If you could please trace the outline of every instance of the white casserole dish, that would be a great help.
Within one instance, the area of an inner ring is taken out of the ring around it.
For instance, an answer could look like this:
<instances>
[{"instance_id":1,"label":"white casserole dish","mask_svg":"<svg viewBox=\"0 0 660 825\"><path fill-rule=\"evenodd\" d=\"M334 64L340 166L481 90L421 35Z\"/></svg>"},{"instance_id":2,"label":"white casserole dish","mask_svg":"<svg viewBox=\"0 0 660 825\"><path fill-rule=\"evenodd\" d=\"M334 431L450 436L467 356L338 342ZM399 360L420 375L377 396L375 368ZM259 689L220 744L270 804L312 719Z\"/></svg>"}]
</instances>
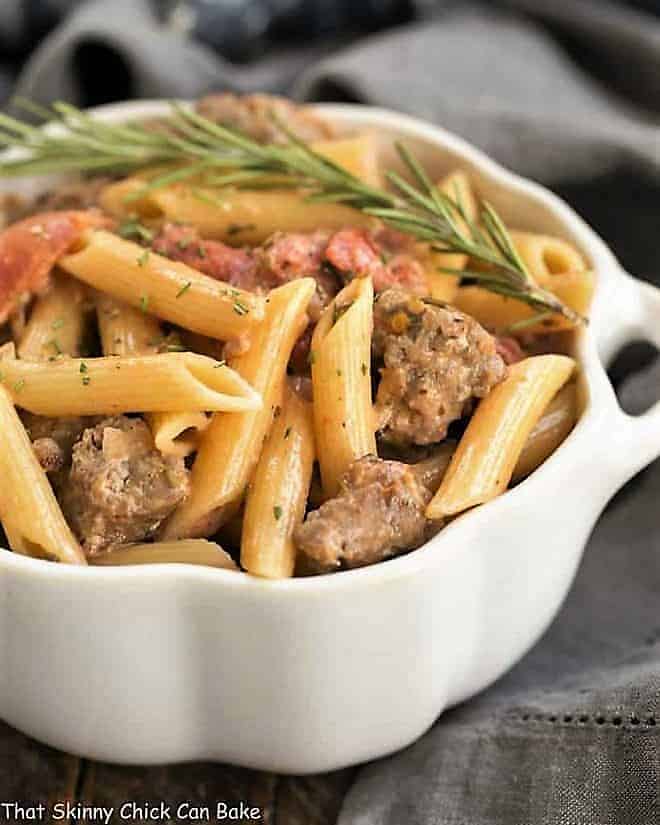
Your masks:
<instances>
[{"instance_id":1,"label":"white casserole dish","mask_svg":"<svg viewBox=\"0 0 660 825\"><path fill-rule=\"evenodd\" d=\"M626 341L646 337L660 344L660 291L627 275L601 240L568 206L543 188L506 171L458 137L409 117L368 107L324 105L318 111L343 126L373 129L387 141L404 138L435 176L458 165L469 170L478 188L510 225L559 235L576 243L598 273L598 287L590 325L576 344L582 368L585 408L577 427L555 454L527 480L498 499L458 518L423 548L390 562L339 574L297 580L267 581L225 570L176 565L80 569L0 552L0 717L18 729L57 748L99 760L141 764L210 759L281 772L304 773L324 771L383 756L416 740L446 708L480 691L510 668L544 632L566 595L592 527L608 499L632 475L660 454L660 408L634 419L621 412L602 365ZM113 120L163 113L165 104L140 102L102 108L101 116ZM36 191L43 183L20 183L22 191ZM8 181L2 190L16 191L17 183Z\"/></svg>"}]
</instances>

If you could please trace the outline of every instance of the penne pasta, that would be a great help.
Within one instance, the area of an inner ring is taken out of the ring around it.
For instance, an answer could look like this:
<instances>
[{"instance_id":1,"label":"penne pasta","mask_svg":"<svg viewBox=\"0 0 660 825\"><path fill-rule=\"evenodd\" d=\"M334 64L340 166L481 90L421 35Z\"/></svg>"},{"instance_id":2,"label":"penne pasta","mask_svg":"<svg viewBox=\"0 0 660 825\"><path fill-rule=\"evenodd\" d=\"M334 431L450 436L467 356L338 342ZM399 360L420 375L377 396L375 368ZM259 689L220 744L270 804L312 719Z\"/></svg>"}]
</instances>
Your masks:
<instances>
[{"instance_id":1,"label":"penne pasta","mask_svg":"<svg viewBox=\"0 0 660 825\"><path fill-rule=\"evenodd\" d=\"M340 479L353 461L367 454L376 454L375 430L376 426L372 407L370 370L371 354L373 288L371 278L357 278L344 288L324 312L314 332L311 348L314 420L317 448L324 493L327 498L335 495L339 489Z\"/></svg>"},{"instance_id":2,"label":"penne pasta","mask_svg":"<svg viewBox=\"0 0 660 825\"><path fill-rule=\"evenodd\" d=\"M538 283L544 286L549 285L553 276L569 272L585 271L588 267L584 258L573 245L561 239L556 237L520 231L511 231L510 235L518 253L532 276Z\"/></svg>"},{"instance_id":3,"label":"penne pasta","mask_svg":"<svg viewBox=\"0 0 660 825\"><path fill-rule=\"evenodd\" d=\"M534 471L556 450L569 434L575 425L578 414L577 387L574 381L562 388L552 400L528 437L515 468L512 479L515 483Z\"/></svg>"},{"instance_id":4,"label":"penne pasta","mask_svg":"<svg viewBox=\"0 0 660 825\"><path fill-rule=\"evenodd\" d=\"M97 291L95 298L96 313L103 354L107 356L123 356L157 354L162 336L161 326L156 318L106 294Z\"/></svg>"},{"instance_id":5,"label":"penne pasta","mask_svg":"<svg viewBox=\"0 0 660 825\"><path fill-rule=\"evenodd\" d=\"M450 303L454 300L460 279L458 275L452 275L441 270L463 270L468 262L468 256L460 253L447 253L430 251L427 265L429 288L430 294L434 299ZM438 184L438 188L461 207L470 221L477 220L477 205L473 190L467 174L460 169L449 174ZM465 223L458 217L457 221L461 229L465 230Z\"/></svg>"},{"instance_id":6,"label":"penne pasta","mask_svg":"<svg viewBox=\"0 0 660 825\"><path fill-rule=\"evenodd\" d=\"M270 429L274 413L281 402L287 364L294 345L307 323L306 309L315 290L314 279L304 278L289 283L272 291L269 296L265 321L255 330L252 348L248 352L231 360L232 366L261 396L263 401L261 409L242 415L216 415L203 435L191 474L191 493L161 530L161 539L186 538L213 534L237 509L258 460L264 440Z\"/></svg>"},{"instance_id":7,"label":"penne pasta","mask_svg":"<svg viewBox=\"0 0 660 825\"><path fill-rule=\"evenodd\" d=\"M162 328L156 319L105 294L97 293L96 303L103 354L118 356L145 355L157 353L162 338ZM147 415L147 421L151 429L157 449L166 456L185 457L197 449L199 435L208 425L209 419L203 411L170 412L151 413Z\"/></svg>"},{"instance_id":8,"label":"penne pasta","mask_svg":"<svg viewBox=\"0 0 660 825\"><path fill-rule=\"evenodd\" d=\"M250 573L267 578L285 578L294 575L296 552L292 537L294 529L303 521L315 455L313 422L311 405L289 388L285 394L281 413L276 420L265 444L247 494L241 541L241 566Z\"/></svg>"},{"instance_id":9,"label":"penne pasta","mask_svg":"<svg viewBox=\"0 0 660 825\"><path fill-rule=\"evenodd\" d=\"M194 412L176 412L154 413L147 416L147 420L152 432L157 449L164 455L179 457L186 457L197 450L202 433L208 428L211 419L203 412Z\"/></svg>"},{"instance_id":10,"label":"penne pasta","mask_svg":"<svg viewBox=\"0 0 660 825\"><path fill-rule=\"evenodd\" d=\"M105 211L116 217L126 217L135 212L146 222L165 220L190 224L196 227L204 238L225 240L233 244L260 244L275 232L310 232L319 228L338 229L348 225L369 225L374 221L341 204L309 202L305 193L298 190L244 190L228 187L219 188L204 183L204 179L163 187L146 193L143 197L135 198L148 180L143 176L136 176L107 186L101 194L100 202ZM376 140L372 134L318 142L312 148L370 185L379 185L381 181ZM223 170L218 170L216 176L221 175ZM212 179L210 172L206 179Z\"/></svg>"},{"instance_id":11,"label":"penne pasta","mask_svg":"<svg viewBox=\"0 0 660 825\"><path fill-rule=\"evenodd\" d=\"M48 292L36 299L35 304L17 347L19 357L23 359L36 360L52 359L60 355L79 356L85 330L86 312L84 287L76 281L65 276L58 276L53 282Z\"/></svg>"},{"instance_id":12,"label":"penne pasta","mask_svg":"<svg viewBox=\"0 0 660 825\"><path fill-rule=\"evenodd\" d=\"M48 480L35 455L29 438L15 410L8 392L0 386L0 518L12 549L21 554L75 564L86 564L85 557L65 520Z\"/></svg>"},{"instance_id":13,"label":"penne pasta","mask_svg":"<svg viewBox=\"0 0 660 825\"><path fill-rule=\"evenodd\" d=\"M140 310L204 335L222 340L235 338L249 332L264 316L264 299L256 294L237 289L200 273L180 262L175 262L106 231L95 231L84 235L82 250L60 258L61 267L80 280L127 303Z\"/></svg>"},{"instance_id":14,"label":"penne pasta","mask_svg":"<svg viewBox=\"0 0 660 825\"><path fill-rule=\"evenodd\" d=\"M583 257L574 246L558 238L519 231L511 231L511 237L519 254L532 277L539 285L555 294L562 302L582 316L587 316L595 288L595 275L589 270ZM518 324L523 325L526 333L542 333L572 328L572 322L560 315L539 318L535 323L533 319L540 315L539 310L512 298L501 296L477 286L467 286L459 289L454 298L455 305L475 318L490 329L503 330Z\"/></svg>"},{"instance_id":15,"label":"penne pasta","mask_svg":"<svg viewBox=\"0 0 660 825\"><path fill-rule=\"evenodd\" d=\"M194 226L204 238L246 243L255 245L263 242L276 232L312 232L319 228L338 229L348 225L368 226L374 223L373 219L342 204L323 202L310 202L305 194L295 190L265 190L253 191L230 188L220 190L211 187L177 184L172 186L156 189L140 200L129 203L132 210L136 210L146 223L156 215L159 221L179 222ZM145 182L132 179L122 183L122 198L140 191Z\"/></svg>"},{"instance_id":16,"label":"penne pasta","mask_svg":"<svg viewBox=\"0 0 660 825\"><path fill-rule=\"evenodd\" d=\"M575 367L574 359L560 355L542 355L525 359L509 367L508 376L480 402L461 439L439 488L428 506L426 513L428 519L438 519L457 514L496 497L506 489L527 439L552 398L571 376Z\"/></svg>"},{"instance_id":17,"label":"penne pasta","mask_svg":"<svg viewBox=\"0 0 660 825\"><path fill-rule=\"evenodd\" d=\"M382 186L382 174L379 164L379 155L377 137L372 133L365 133L355 136L315 142L312 146L313 150L345 169L364 182L372 186Z\"/></svg>"},{"instance_id":18,"label":"penne pasta","mask_svg":"<svg viewBox=\"0 0 660 825\"><path fill-rule=\"evenodd\" d=\"M60 359L41 363L6 358L0 365L3 385L17 405L33 413L46 416L109 415L121 412L230 411L240 413L261 408L260 397L238 373L219 362L193 353L169 353L159 355L123 358Z\"/></svg>"},{"instance_id":19,"label":"penne pasta","mask_svg":"<svg viewBox=\"0 0 660 825\"><path fill-rule=\"evenodd\" d=\"M570 329L573 325L568 319L556 314L550 317L543 317L539 310L512 298L501 296L477 286L467 286L459 288L453 300L455 306L475 318L488 329L499 331L505 331L519 324L524 325L524 333L539 334ZM581 315L587 315L595 287L595 277L593 272L585 270L553 275L549 283L544 285L565 304Z\"/></svg>"},{"instance_id":20,"label":"penne pasta","mask_svg":"<svg viewBox=\"0 0 660 825\"><path fill-rule=\"evenodd\" d=\"M149 543L118 546L91 557L90 563L95 566L115 566L153 564L189 564L207 566L235 570L239 570L229 554L224 551L218 544L202 539L192 539L182 541Z\"/></svg>"}]
</instances>

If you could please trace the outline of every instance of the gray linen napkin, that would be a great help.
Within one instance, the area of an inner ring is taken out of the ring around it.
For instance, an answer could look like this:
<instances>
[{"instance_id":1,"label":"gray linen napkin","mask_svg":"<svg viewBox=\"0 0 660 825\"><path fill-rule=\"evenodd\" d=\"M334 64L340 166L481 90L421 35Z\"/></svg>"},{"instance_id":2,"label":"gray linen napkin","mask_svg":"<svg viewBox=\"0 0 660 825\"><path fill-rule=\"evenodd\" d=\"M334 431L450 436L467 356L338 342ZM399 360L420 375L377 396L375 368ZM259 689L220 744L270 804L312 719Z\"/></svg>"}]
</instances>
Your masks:
<instances>
[{"instance_id":1,"label":"gray linen napkin","mask_svg":"<svg viewBox=\"0 0 660 825\"><path fill-rule=\"evenodd\" d=\"M26 66L18 91L41 101L61 97L93 104L100 83L107 90L109 72L121 64L128 91L135 96L192 96L214 88L286 90L302 99L356 100L407 111L461 133L505 164L558 190L601 232L631 271L656 282L660 215L660 21L604 2L510 0L499 7L448 5L420 24L372 37L319 61L306 47L241 70L156 24L144 3L121 0L111 6L97 1L83 8L49 38ZM660 520L656 501L660 492L660 461L636 478L612 503L595 529L570 597L549 632L516 668L485 694L445 714L426 736L402 753L365 767L347 798L340 825L658 825L660 816ZM637 413L660 395L660 367L639 348L619 363L615 373L626 408ZM645 370L626 379L627 368L643 362ZM574 478L575 501L579 507L580 478ZM81 51L90 71L81 79Z\"/></svg>"}]
</instances>

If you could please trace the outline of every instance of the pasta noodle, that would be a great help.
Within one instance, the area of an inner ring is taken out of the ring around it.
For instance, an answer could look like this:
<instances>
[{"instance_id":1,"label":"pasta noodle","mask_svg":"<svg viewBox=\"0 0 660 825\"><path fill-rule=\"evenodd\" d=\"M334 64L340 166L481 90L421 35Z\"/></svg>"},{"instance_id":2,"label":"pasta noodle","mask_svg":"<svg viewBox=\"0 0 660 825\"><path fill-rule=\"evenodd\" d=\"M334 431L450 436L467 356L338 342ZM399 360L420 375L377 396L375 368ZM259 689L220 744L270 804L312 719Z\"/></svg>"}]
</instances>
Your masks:
<instances>
[{"instance_id":1,"label":"pasta noodle","mask_svg":"<svg viewBox=\"0 0 660 825\"><path fill-rule=\"evenodd\" d=\"M162 337L161 327L157 319L135 308L104 293L96 293L95 300L97 318L103 353L107 356L122 356L156 354Z\"/></svg>"},{"instance_id":2,"label":"pasta noodle","mask_svg":"<svg viewBox=\"0 0 660 825\"><path fill-rule=\"evenodd\" d=\"M121 358L62 359L40 363L5 358L0 365L2 381L17 405L35 414L54 417L80 415L111 415L119 412L220 411L243 412L260 408L260 397L240 375L220 362L193 353L170 353L152 356Z\"/></svg>"},{"instance_id":3,"label":"pasta noodle","mask_svg":"<svg viewBox=\"0 0 660 825\"><path fill-rule=\"evenodd\" d=\"M306 309L315 290L315 281L303 277L270 292L265 321L256 330L250 351L232 360L232 367L262 396L263 404L259 410L241 415L216 415L203 435L191 474L191 493L184 503L180 505L162 531L162 539L187 538L212 534L235 512L258 460L263 442L270 429L274 413L281 402L287 364L294 345L307 323Z\"/></svg>"},{"instance_id":4,"label":"pasta noodle","mask_svg":"<svg viewBox=\"0 0 660 825\"><path fill-rule=\"evenodd\" d=\"M550 403L543 415L533 429L526 442L516 465L512 479L515 482L527 476L539 467L560 445L566 438L573 428L577 419L578 412L576 383L572 382L561 389Z\"/></svg>"},{"instance_id":5,"label":"pasta noodle","mask_svg":"<svg viewBox=\"0 0 660 825\"><path fill-rule=\"evenodd\" d=\"M237 243L260 244L276 231L303 232L313 231L320 227L338 229L348 225L369 225L372 220L342 205L330 203L310 203L301 191L289 190L247 191L231 188L220 189L199 182L195 184L183 183L156 189L138 199L126 199L135 195L145 186L145 177L135 177L107 186L101 195L101 204L109 213L124 218L136 211L146 223L156 219L187 223L195 226L205 238L212 238ZM375 138L369 134L356 137L316 143L314 148L329 159L346 169L369 184L379 185L381 177L378 167Z\"/></svg>"},{"instance_id":6,"label":"pasta noodle","mask_svg":"<svg viewBox=\"0 0 660 825\"><path fill-rule=\"evenodd\" d=\"M373 133L365 133L356 136L316 142L312 144L312 149L346 170L369 185L378 186L382 185L382 175L379 165L377 138Z\"/></svg>"},{"instance_id":7,"label":"pasta noodle","mask_svg":"<svg viewBox=\"0 0 660 825\"><path fill-rule=\"evenodd\" d=\"M102 348L105 355L126 356L152 354L156 352L162 339L162 331L157 319L99 292L96 301ZM202 411L170 412L149 413L147 420L153 435L156 447L162 454L177 457L184 457L197 450L199 435L208 426L209 418Z\"/></svg>"},{"instance_id":8,"label":"pasta noodle","mask_svg":"<svg viewBox=\"0 0 660 825\"><path fill-rule=\"evenodd\" d=\"M454 454L440 487L428 506L426 513L430 520L453 515L490 500L503 492L508 485L527 438L552 398L571 376L575 367L573 359L560 355L542 355L525 359L511 366L507 376L478 406Z\"/></svg>"},{"instance_id":9,"label":"pasta noodle","mask_svg":"<svg viewBox=\"0 0 660 825\"><path fill-rule=\"evenodd\" d=\"M169 564L174 563L200 565L234 570L238 569L231 556L222 549L218 544L202 539L190 539L181 541L126 545L114 547L107 551L92 557L89 562L96 566L103 566L153 564Z\"/></svg>"},{"instance_id":10,"label":"pasta noodle","mask_svg":"<svg viewBox=\"0 0 660 825\"><path fill-rule=\"evenodd\" d=\"M182 263L173 261L105 231L95 231L85 235L83 249L60 259L61 267L80 280L141 310L209 337L223 339L234 338L248 332L264 317L264 299L256 294L237 289L204 275Z\"/></svg>"},{"instance_id":11,"label":"pasta noodle","mask_svg":"<svg viewBox=\"0 0 660 825\"><path fill-rule=\"evenodd\" d=\"M559 315L540 318L536 322L530 321L541 314L539 310L512 298L500 296L477 286L459 287L453 303L465 313L471 315L488 328L495 330L504 330L525 321L525 333L545 333L572 328L574 323ZM593 271L585 270L553 275L550 283L544 285L565 304L581 315L587 315L595 286L595 277Z\"/></svg>"},{"instance_id":12,"label":"pasta noodle","mask_svg":"<svg viewBox=\"0 0 660 825\"><path fill-rule=\"evenodd\" d=\"M553 276L568 272L583 271L588 268L584 258L573 245L559 238L543 235L520 231L511 231L510 235L519 254L533 278L541 285L549 285Z\"/></svg>"},{"instance_id":13,"label":"pasta noodle","mask_svg":"<svg viewBox=\"0 0 660 825\"><path fill-rule=\"evenodd\" d=\"M339 229L348 225L370 226L374 220L340 204L308 201L300 192L288 190L249 191L238 189L223 189L221 193L215 188L179 184L155 190L146 196L149 204L145 211L141 201L130 201L130 207L138 211L146 222L154 212L162 220L193 225L204 238L247 243L260 244L277 231L288 232L312 232L318 228ZM139 191L145 183L133 180L124 183L122 197Z\"/></svg>"},{"instance_id":14,"label":"pasta noodle","mask_svg":"<svg viewBox=\"0 0 660 825\"><path fill-rule=\"evenodd\" d=\"M269 578L283 578L293 576L296 552L292 536L294 528L303 521L314 459L314 437L311 407L292 390L288 389L279 415L265 444L247 494L241 541L241 566L250 573Z\"/></svg>"},{"instance_id":15,"label":"pasta noodle","mask_svg":"<svg viewBox=\"0 0 660 825\"><path fill-rule=\"evenodd\" d=\"M17 348L19 357L23 359L38 360L51 359L63 354L74 356L80 355L85 326L85 290L77 281L62 276L55 278L48 292L37 299Z\"/></svg>"},{"instance_id":16,"label":"pasta noodle","mask_svg":"<svg viewBox=\"0 0 660 825\"><path fill-rule=\"evenodd\" d=\"M147 416L147 420L153 435L156 447L162 454L177 457L184 457L196 451L199 445L200 437L210 424L210 418L203 412L189 411L191 412L176 412L154 413Z\"/></svg>"},{"instance_id":17,"label":"pasta noodle","mask_svg":"<svg viewBox=\"0 0 660 825\"><path fill-rule=\"evenodd\" d=\"M324 493L328 498L338 491L341 478L351 462L367 454L376 454L375 423L372 405L370 371L371 353L373 288L371 278L357 278L344 288L324 312L314 331L311 350L315 432Z\"/></svg>"},{"instance_id":18,"label":"pasta noodle","mask_svg":"<svg viewBox=\"0 0 660 825\"><path fill-rule=\"evenodd\" d=\"M558 238L513 230L511 237L532 278L541 286L556 295L561 301L580 315L586 315L590 306L595 286L594 273L586 268L586 261L574 246ZM467 286L459 289L454 300L456 306L492 329L503 329L525 321L525 332L540 333L571 328L574 323L560 315L540 319L535 323L529 321L539 315L539 310L514 299L498 295L478 286Z\"/></svg>"},{"instance_id":19,"label":"pasta noodle","mask_svg":"<svg viewBox=\"0 0 660 825\"><path fill-rule=\"evenodd\" d=\"M63 516L49 482L34 453L28 436L15 410L8 392L0 386L0 500L0 520L3 524L12 549L23 554L75 564L86 564L85 557Z\"/></svg>"}]
</instances>

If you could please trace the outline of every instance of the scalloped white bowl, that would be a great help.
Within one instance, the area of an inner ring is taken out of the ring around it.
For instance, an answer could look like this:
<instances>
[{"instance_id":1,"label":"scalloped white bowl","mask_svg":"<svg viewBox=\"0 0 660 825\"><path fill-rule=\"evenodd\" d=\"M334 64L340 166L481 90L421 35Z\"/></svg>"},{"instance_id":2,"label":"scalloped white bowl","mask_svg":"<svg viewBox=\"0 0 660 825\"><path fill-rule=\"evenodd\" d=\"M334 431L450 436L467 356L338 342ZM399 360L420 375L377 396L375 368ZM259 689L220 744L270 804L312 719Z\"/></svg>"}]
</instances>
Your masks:
<instances>
[{"instance_id":1,"label":"scalloped white bowl","mask_svg":"<svg viewBox=\"0 0 660 825\"><path fill-rule=\"evenodd\" d=\"M561 200L537 185L508 172L458 137L407 116L366 107L321 105L319 111L344 127L373 129L385 142L403 138L436 176L458 165L469 170L478 188L512 225L563 236L577 244L597 272L598 286L590 326L576 341L576 354L582 366L584 413L570 437L538 471L503 497L462 516L421 549L387 563L328 576L272 582L222 570L179 565L79 569L0 552L0 718L51 746L98 760L141 764L210 759L261 769L302 774L329 770L389 754L417 739L445 709L484 689L514 664L544 632L566 595L590 532L605 503L626 480L660 454L660 409L632 419L620 410L602 365L626 341L645 337L660 343L660 291L627 276L600 238ZM165 103L139 102L101 108L98 115L111 120L162 113ZM38 191L44 181L21 182L20 191ZM1 189L18 191L11 181Z\"/></svg>"}]
</instances>

